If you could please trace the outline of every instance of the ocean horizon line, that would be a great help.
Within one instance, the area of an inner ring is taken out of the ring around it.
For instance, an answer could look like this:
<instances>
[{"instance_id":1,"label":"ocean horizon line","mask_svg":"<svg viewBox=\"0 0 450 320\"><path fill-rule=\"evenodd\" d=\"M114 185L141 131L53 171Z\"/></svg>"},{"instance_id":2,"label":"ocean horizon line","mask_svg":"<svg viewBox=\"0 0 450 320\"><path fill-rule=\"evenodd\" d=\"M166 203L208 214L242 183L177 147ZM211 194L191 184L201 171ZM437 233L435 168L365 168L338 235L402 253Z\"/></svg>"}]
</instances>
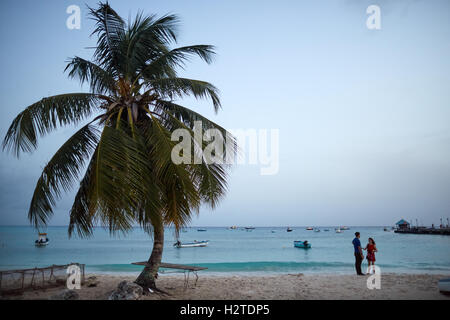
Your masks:
<instances>
[{"instance_id":1,"label":"ocean horizon line","mask_svg":"<svg viewBox=\"0 0 450 320\"><path fill-rule=\"evenodd\" d=\"M307 225L267 225L262 226L254 225L220 225L212 226L204 225L186 226L181 229L188 228L228 228L232 226L235 226L239 228L251 227L254 228L285 228L290 227L288 228L319 227L323 228L330 227L347 227L351 228L364 227L381 227L394 226L395 224L373 225L347 225L343 224L337 225L313 225L315 224ZM27 227L36 228L31 225L18 225L0 224L0 227ZM54 227L69 227L69 225L49 225L41 228ZM140 229L143 227L137 226L133 226L132 229ZM94 228L108 228L103 226L94 226ZM175 227L169 226L165 228L173 229ZM426 224L422 226L427 226Z\"/></svg>"}]
</instances>

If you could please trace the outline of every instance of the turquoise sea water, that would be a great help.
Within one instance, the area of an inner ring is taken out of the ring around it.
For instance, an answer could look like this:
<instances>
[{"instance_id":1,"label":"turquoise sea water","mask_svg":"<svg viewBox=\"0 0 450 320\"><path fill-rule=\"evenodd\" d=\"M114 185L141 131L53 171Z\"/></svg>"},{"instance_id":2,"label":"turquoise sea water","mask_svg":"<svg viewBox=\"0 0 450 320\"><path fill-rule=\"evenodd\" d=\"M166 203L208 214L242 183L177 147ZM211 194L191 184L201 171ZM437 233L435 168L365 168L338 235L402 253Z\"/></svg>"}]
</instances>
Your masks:
<instances>
[{"instance_id":1,"label":"turquoise sea water","mask_svg":"<svg viewBox=\"0 0 450 320\"><path fill-rule=\"evenodd\" d=\"M364 247L369 236L375 239L379 251L376 256L378 264L384 272L415 273L450 273L450 237L433 235L406 235L383 231L383 227L352 227L340 234L335 233L334 227L329 227L330 231L313 232L305 230L305 227L293 227L293 232L287 233L286 228L263 227L248 231L241 229L229 230L224 227L207 227L207 232L198 232L196 226L180 233L180 241L210 240L208 247L179 249L172 246L176 239L173 230L166 229L165 244L163 262L197 265L207 267L209 273L286 273L290 272L315 273L353 273L354 256L351 242L355 231L361 232L361 242ZM67 235L67 227L50 227L46 230L51 243L46 247L35 247L34 242L38 234L30 227L12 227L0 226L0 269L5 270L9 269L28 268L75 262L86 264L87 272L118 273L138 273L143 267L130 265L131 262L148 260L152 246L152 241L149 235L137 228L125 236L111 237L108 231L101 228L96 229L92 238L86 239L75 238L69 239ZM312 248L307 250L293 247L293 240L307 240L312 244Z\"/></svg>"}]
</instances>

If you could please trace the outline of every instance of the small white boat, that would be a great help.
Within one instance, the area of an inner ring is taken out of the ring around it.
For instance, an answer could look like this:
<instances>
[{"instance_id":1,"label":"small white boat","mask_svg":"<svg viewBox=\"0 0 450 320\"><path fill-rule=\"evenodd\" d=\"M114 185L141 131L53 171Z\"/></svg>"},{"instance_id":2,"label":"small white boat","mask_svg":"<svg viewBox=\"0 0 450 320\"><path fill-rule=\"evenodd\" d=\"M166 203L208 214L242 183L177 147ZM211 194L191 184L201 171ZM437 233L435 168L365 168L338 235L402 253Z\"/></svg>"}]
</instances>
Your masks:
<instances>
[{"instance_id":1,"label":"small white boat","mask_svg":"<svg viewBox=\"0 0 450 320\"><path fill-rule=\"evenodd\" d=\"M208 245L209 241L209 240L202 241L198 241L194 240L194 242L191 242L183 243L179 241L178 241L175 243L174 244L175 247L180 248L198 247L205 247Z\"/></svg>"},{"instance_id":2,"label":"small white boat","mask_svg":"<svg viewBox=\"0 0 450 320\"><path fill-rule=\"evenodd\" d=\"M38 240L35 241L35 246L41 247L42 246L47 246L49 242L49 240L47 236L47 233L39 233L38 236Z\"/></svg>"},{"instance_id":3,"label":"small white boat","mask_svg":"<svg viewBox=\"0 0 450 320\"><path fill-rule=\"evenodd\" d=\"M450 294L450 278L439 279L438 285L439 291L443 293Z\"/></svg>"},{"instance_id":4,"label":"small white boat","mask_svg":"<svg viewBox=\"0 0 450 320\"><path fill-rule=\"evenodd\" d=\"M335 232L338 233L342 233L342 231L340 227L339 227L335 229Z\"/></svg>"},{"instance_id":5,"label":"small white boat","mask_svg":"<svg viewBox=\"0 0 450 320\"><path fill-rule=\"evenodd\" d=\"M314 232L320 232L322 230L318 229L315 229Z\"/></svg>"},{"instance_id":6,"label":"small white boat","mask_svg":"<svg viewBox=\"0 0 450 320\"><path fill-rule=\"evenodd\" d=\"M349 230L350 228L346 226L341 226L340 229L343 230Z\"/></svg>"}]
</instances>

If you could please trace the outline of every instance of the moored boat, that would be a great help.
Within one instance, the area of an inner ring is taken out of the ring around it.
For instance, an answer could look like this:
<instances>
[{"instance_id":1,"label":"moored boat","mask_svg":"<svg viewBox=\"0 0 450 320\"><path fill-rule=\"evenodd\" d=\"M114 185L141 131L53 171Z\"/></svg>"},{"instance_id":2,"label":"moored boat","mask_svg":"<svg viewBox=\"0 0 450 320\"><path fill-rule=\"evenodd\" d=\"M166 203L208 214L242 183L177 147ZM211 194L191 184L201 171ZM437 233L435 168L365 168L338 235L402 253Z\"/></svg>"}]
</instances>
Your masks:
<instances>
[{"instance_id":1,"label":"moored boat","mask_svg":"<svg viewBox=\"0 0 450 320\"><path fill-rule=\"evenodd\" d=\"M307 227L306 230L312 231L313 229L313 227Z\"/></svg>"},{"instance_id":2,"label":"moored boat","mask_svg":"<svg viewBox=\"0 0 450 320\"><path fill-rule=\"evenodd\" d=\"M35 246L44 246L48 245L49 241L48 236L47 238L47 233L39 233L38 236L38 240L35 241Z\"/></svg>"},{"instance_id":3,"label":"moored boat","mask_svg":"<svg viewBox=\"0 0 450 320\"><path fill-rule=\"evenodd\" d=\"M196 230L199 232L206 232L207 230L203 228L201 228Z\"/></svg>"},{"instance_id":4,"label":"moored boat","mask_svg":"<svg viewBox=\"0 0 450 320\"><path fill-rule=\"evenodd\" d=\"M339 227L335 229L335 232L338 233L342 233L342 231L340 227Z\"/></svg>"},{"instance_id":5,"label":"moored boat","mask_svg":"<svg viewBox=\"0 0 450 320\"><path fill-rule=\"evenodd\" d=\"M175 243L174 244L175 247L180 248L198 247L205 247L208 245L209 241L209 240L202 241L198 241L194 240L194 242L189 242L183 243L179 241L178 241Z\"/></svg>"},{"instance_id":6,"label":"moored boat","mask_svg":"<svg viewBox=\"0 0 450 320\"><path fill-rule=\"evenodd\" d=\"M292 232L294 230L288 227L286 231L288 232Z\"/></svg>"},{"instance_id":7,"label":"moored boat","mask_svg":"<svg viewBox=\"0 0 450 320\"><path fill-rule=\"evenodd\" d=\"M294 241L294 247L307 249L310 248L311 248L311 244L307 241Z\"/></svg>"},{"instance_id":8,"label":"moored boat","mask_svg":"<svg viewBox=\"0 0 450 320\"><path fill-rule=\"evenodd\" d=\"M322 230L318 229L315 229L314 232L320 232Z\"/></svg>"}]
</instances>

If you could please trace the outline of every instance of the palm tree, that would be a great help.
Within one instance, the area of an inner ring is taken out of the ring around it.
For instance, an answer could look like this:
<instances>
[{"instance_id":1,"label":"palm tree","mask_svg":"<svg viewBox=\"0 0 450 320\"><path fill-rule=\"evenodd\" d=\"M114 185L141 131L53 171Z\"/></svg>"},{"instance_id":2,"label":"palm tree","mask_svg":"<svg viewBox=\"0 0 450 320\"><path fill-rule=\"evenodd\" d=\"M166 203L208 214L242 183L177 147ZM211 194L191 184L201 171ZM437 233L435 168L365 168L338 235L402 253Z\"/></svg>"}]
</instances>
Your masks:
<instances>
[{"instance_id":1,"label":"palm tree","mask_svg":"<svg viewBox=\"0 0 450 320\"><path fill-rule=\"evenodd\" d=\"M66 69L70 78L75 78L90 85L90 93L68 93L45 98L29 106L14 119L4 139L3 148L14 153L18 157L21 152L32 152L37 146L37 135L43 136L61 126L80 123L90 118L77 132L64 143L44 168L35 188L28 214L29 221L37 228L45 226L53 213L53 208L62 193L69 190L75 181L81 181L70 212L69 237L76 231L81 238L91 236L95 225L107 226L111 234L129 231L136 223L153 236L153 248L147 265L135 282L146 288L155 288L155 280L162 258L164 235L164 226L173 226L177 233L199 210L201 204L206 203L214 207L226 191L227 166L221 164L209 163L202 158L201 164L185 164L175 165L171 160L171 151L177 142L171 141L171 133L178 128L189 130L192 138L194 121L201 121L204 129L214 128L227 135L224 128L174 101L190 95L211 100L216 112L221 107L217 88L207 82L177 77L177 69L184 66L191 57L198 56L206 62L211 63L215 47L208 45L195 45L170 49L176 41L178 18L174 15L166 15L158 18L154 15L148 16L139 13L133 21L126 22L106 3L100 3L97 9L89 8L89 15L95 22L96 27L92 34L98 37L92 61L77 57L69 59ZM86 173L81 178L84 167Z\"/></svg>"}]
</instances>

